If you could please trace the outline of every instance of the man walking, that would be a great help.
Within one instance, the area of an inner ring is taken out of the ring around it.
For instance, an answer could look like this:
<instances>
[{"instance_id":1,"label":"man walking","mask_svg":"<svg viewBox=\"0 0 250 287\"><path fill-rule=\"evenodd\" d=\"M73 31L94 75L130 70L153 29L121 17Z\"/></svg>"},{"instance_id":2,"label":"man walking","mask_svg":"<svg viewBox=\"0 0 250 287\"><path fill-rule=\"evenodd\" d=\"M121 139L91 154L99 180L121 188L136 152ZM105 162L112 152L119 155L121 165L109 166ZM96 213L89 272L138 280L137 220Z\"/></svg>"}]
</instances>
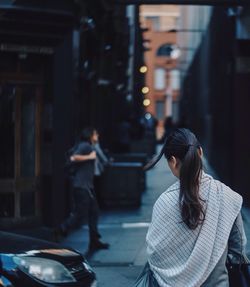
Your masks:
<instances>
[{"instance_id":1,"label":"man walking","mask_svg":"<svg viewBox=\"0 0 250 287\"><path fill-rule=\"evenodd\" d=\"M92 252L99 249L109 249L109 244L100 241L101 236L98 230L98 224L99 208L97 202L93 184L96 154L91 144L91 139L95 130L91 128L85 128L80 135L80 141L70 159L75 163L75 173L71 177L71 181L73 189L74 207L70 215L55 231L55 237L66 236L69 231L80 226L87 221L89 229L89 245L88 252Z\"/></svg>"}]
</instances>

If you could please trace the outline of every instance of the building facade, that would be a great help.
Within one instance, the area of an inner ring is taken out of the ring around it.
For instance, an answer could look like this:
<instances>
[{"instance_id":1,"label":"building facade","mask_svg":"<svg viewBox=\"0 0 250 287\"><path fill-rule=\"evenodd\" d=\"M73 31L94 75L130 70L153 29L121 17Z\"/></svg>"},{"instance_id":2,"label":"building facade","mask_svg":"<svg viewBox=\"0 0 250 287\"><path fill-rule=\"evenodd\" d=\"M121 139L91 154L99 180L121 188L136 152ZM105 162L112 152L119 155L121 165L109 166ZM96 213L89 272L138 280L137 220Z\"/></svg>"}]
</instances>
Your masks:
<instances>
[{"instance_id":1,"label":"building facade","mask_svg":"<svg viewBox=\"0 0 250 287\"><path fill-rule=\"evenodd\" d=\"M245 205L250 205L250 197L248 191L248 171L250 167L249 155L250 134L246 126L249 116L248 109L250 104L248 95L249 87L249 30L249 20L250 16L248 7L235 8L229 7L213 7L203 12L208 16L207 20L207 29L200 29L201 26L194 25L193 28L200 32L197 33L202 35L199 40L199 44L193 51L193 56L186 69L182 84L182 96L181 111L186 125L192 128L199 136L202 142L209 161L216 171L219 176L224 182L243 195Z\"/></svg>"},{"instance_id":2,"label":"building facade","mask_svg":"<svg viewBox=\"0 0 250 287\"><path fill-rule=\"evenodd\" d=\"M65 152L73 145L81 129L90 125L99 129L104 146L111 149L115 135L114 124L121 114L128 118L133 111L136 119L141 112L142 106L137 102L134 83L128 91L128 72L133 74L138 62L129 67L129 55L140 48L140 37L133 51L128 50L130 39L136 35L129 24L129 18L138 21L138 13L134 8L128 17L128 8L124 6L117 6L107 1L86 1L56 0L52 1L36 0L17 0L0 2L0 76L0 127L1 135L0 151L2 159L0 165L0 228L11 228L15 226L41 224L53 226L59 223L65 216L69 209L70 195L67 177L64 171Z\"/></svg>"},{"instance_id":3,"label":"building facade","mask_svg":"<svg viewBox=\"0 0 250 287\"><path fill-rule=\"evenodd\" d=\"M145 29L143 34L145 50L144 56L145 66L147 70L145 74L145 87L149 89L141 92L146 100L145 103L147 112L153 115L158 121L158 130L157 134L158 138L162 137L164 128L163 126L166 118L173 118L174 123L179 121L179 114L178 110L179 104L179 77L178 60L180 51L177 45L177 27L180 14L179 7L175 5L161 5L157 6L151 5L142 5L140 9L141 26Z\"/></svg>"}]
</instances>

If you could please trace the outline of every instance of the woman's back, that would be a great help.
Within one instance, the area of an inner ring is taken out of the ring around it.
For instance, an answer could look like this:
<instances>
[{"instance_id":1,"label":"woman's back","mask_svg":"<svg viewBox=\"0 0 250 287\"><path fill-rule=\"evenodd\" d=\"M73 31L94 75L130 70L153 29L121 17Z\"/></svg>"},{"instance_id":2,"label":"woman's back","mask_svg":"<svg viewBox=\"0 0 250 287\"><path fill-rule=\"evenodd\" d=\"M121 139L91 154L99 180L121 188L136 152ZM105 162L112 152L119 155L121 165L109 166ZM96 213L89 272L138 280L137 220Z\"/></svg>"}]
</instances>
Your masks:
<instances>
[{"instance_id":1,"label":"woman's back","mask_svg":"<svg viewBox=\"0 0 250 287\"><path fill-rule=\"evenodd\" d=\"M164 193L160 197L155 204L153 211L152 220L147 236L147 249L149 257L149 264L158 282L161 287L176 287L227 286L228 281L225 263L229 239L233 237L230 233L236 221L240 216L242 197L225 185L203 172L202 165L202 158L203 152L200 144L195 135L189 129L176 129L166 139L159 156L147 165L146 169L153 167L160 159L164 155L172 172L179 180ZM222 285L210 279L213 274L225 281ZM244 230L241 222L240 228L243 232L238 239L242 243ZM213 283L204 286L207 280Z\"/></svg>"},{"instance_id":2,"label":"woman's back","mask_svg":"<svg viewBox=\"0 0 250 287\"><path fill-rule=\"evenodd\" d=\"M153 211L152 222L147 235L147 240L149 260L149 264L161 286L173 286L184 287L201 286L205 281L221 258L227 247L228 238L234 222L241 209L242 199L240 195L234 192L228 187L203 172L201 177L200 188L200 196L205 216L204 221L196 229L191 229L183 222L180 209L179 198L180 183L176 183L160 196L155 205Z\"/></svg>"}]
</instances>

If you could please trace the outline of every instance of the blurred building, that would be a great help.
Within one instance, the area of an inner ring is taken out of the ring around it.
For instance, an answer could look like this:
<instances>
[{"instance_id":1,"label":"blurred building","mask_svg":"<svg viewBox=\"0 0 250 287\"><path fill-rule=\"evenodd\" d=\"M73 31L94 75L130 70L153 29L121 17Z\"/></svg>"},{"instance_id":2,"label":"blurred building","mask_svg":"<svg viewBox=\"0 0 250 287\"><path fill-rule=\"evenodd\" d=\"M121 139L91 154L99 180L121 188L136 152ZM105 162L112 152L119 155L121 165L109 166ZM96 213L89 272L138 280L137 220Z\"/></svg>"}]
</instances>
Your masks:
<instances>
[{"instance_id":1,"label":"blurred building","mask_svg":"<svg viewBox=\"0 0 250 287\"><path fill-rule=\"evenodd\" d=\"M179 94L180 84L179 79L180 73L178 69L178 63L180 54L180 50L177 44L177 27L180 15L179 5L142 5L140 8L140 16L141 26L144 31L143 35L145 54L144 52L145 69L143 65L140 70L145 73L146 78L145 87L142 87L141 93L145 100L146 110L158 120L158 139L163 135L163 125L164 121L167 117L171 117L175 123L179 120Z\"/></svg>"},{"instance_id":2,"label":"blurred building","mask_svg":"<svg viewBox=\"0 0 250 287\"><path fill-rule=\"evenodd\" d=\"M118 120L133 117L135 124L143 112L143 107L136 92L136 82L129 82L129 77L133 77L141 63L140 57L134 58L134 55L141 55L141 39L138 21L138 12L135 6L117 6L109 1L101 0L88 1L74 0L21 0L0 2L0 116L0 130L1 134L0 151L0 228L10 228L14 226L40 224L55 225L66 215L69 207L69 190L66 176L64 171L65 153L73 144L80 130L88 125L96 126L102 135L103 145L111 149L115 136L115 124ZM139 77L137 82L143 81L143 77Z\"/></svg>"},{"instance_id":3,"label":"blurred building","mask_svg":"<svg viewBox=\"0 0 250 287\"><path fill-rule=\"evenodd\" d=\"M74 93L77 79L76 70L76 54L79 49L77 40L78 34L74 31L77 20L74 3L67 1L2 1L0 5L0 24L1 28L0 35L0 111L0 127L1 135L0 152L1 156L0 171L0 193L1 227L9 227L13 224L28 224L40 222L45 211L48 221L53 211L61 213L58 197L63 207L67 199L64 190L64 183L62 179L63 169L63 156L65 148L69 145L74 130L73 126L74 118Z\"/></svg>"},{"instance_id":4,"label":"blurred building","mask_svg":"<svg viewBox=\"0 0 250 287\"><path fill-rule=\"evenodd\" d=\"M250 144L250 133L248 128L250 99L249 95L250 71L249 61L250 41L250 11L248 7L205 7L186 6L181 8L181 24L180 28L183 32L178 42L182 50L181 66L182 72L181 113L184 124L192 128L200 137L209 160L222 180L243 195L245 204L250 205L250 197L248 191L248 173L250 166L249 148Z\"/></svg>"}]
</instances>

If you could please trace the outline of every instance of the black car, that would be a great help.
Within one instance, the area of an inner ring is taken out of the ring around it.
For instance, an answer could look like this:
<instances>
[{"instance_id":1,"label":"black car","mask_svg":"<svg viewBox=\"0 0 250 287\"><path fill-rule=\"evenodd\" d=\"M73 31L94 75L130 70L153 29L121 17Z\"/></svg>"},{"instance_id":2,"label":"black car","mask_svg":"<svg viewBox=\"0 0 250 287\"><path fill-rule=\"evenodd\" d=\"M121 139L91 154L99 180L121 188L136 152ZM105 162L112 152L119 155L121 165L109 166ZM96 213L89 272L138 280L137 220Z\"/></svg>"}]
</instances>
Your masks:
<instances>
[{"instance_id":1,"label":"black car","mask_svg":"<svg viewBox=\"0 0 250 287\"><path fill-rule=\"evenodd\" d=\"M16 234L4 232L0 232L0 287L32 287L41 286L52 287L56 286L73 287L97 287L96 277L94 272L84 257L79 253L74 250L62 247L54 243Z\"/></svg>"}]
</instances>

